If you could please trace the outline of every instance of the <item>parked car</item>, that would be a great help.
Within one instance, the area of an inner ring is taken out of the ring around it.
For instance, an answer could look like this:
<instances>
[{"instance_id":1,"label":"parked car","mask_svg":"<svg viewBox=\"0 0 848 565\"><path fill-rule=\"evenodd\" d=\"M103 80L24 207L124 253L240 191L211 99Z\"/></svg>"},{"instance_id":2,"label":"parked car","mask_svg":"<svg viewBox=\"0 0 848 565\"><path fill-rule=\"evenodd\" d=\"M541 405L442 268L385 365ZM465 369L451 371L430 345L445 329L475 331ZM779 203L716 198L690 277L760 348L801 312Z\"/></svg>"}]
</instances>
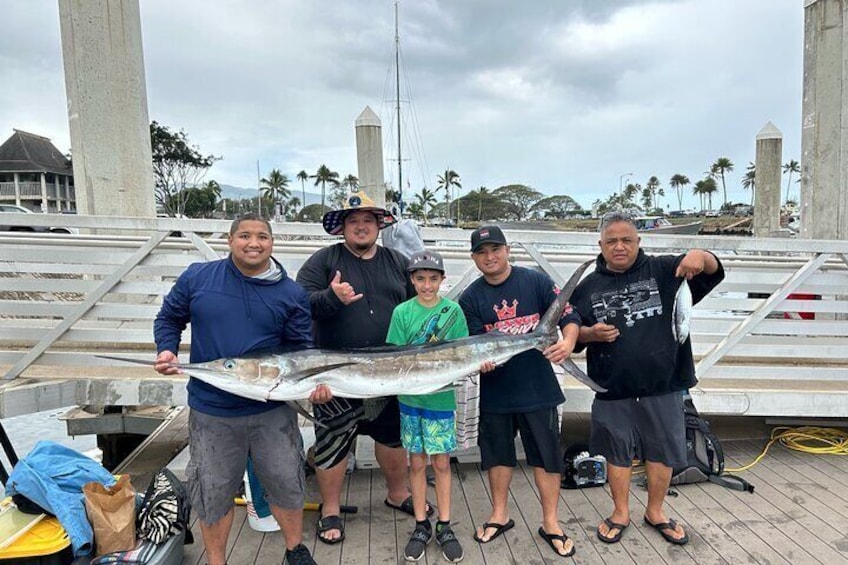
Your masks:
<instances>
[{"instance_id":1,"label":"parked car","mask_svg":"<svg viewBox=\"0 0 848 565\"><path fill-rule=\"evenodd\" d=\"M740 217L751 216L753 215L754 207L750 205L737 205L734 210L734 216Z\"/></svg>"},{"instance_id":2,"label":"parked car","mask_svg":"<svg viewBox=\"0 0 848 565\"><path fill-rule=\"evenodd\" d=\"M14 225L4 225L0 224L0 231L38 232L45 233L79 233L78 228L68 227L29 226ZM16 213L35 214L36 212L24 207L12 204L0 204L0 213Z\"/></svg>"},{"instance_id":3,"label":"parked car","mask_svg":"<svg viewBox=\"0 0 848 565\"><path fill-rule=\"evenodd\" d=\"M721 214L720 210L707 210L703 213L705 217L719 217L722 215Z\"/></svg>"}]
</instances>

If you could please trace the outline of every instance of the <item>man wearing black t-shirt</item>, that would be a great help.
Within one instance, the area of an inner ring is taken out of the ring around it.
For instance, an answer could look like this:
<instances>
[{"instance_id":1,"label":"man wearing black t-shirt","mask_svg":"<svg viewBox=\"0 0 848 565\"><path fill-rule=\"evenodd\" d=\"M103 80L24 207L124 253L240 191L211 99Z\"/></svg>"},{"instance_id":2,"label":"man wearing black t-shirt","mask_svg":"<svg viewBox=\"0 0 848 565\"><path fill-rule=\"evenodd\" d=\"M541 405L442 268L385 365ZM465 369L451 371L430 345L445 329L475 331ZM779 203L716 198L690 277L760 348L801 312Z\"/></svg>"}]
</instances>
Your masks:
<instances>
[{"instance_id":1,"label":"man wearing black t-shirt","mask_svg":"<svg viewBox=\"0 0 848 565\"><path fill-rule=\"evenodd\" d=\"M559 556L574 555L574 544L562 531L557 513L563 459L558 446L559 433L557 407L565 399L550 363L561 363L571 352L579 334L580 316L568 306L560 322L564 338L541 353L534 349L517 355L499 367L487 360L481 364L479 443L482 469L487 471L493 503L491 516L476 532L474 538L481 543L487 543L513 527L515 522L509 518L508 491L516 461L514 437L520 433L529 466L534 467L534 476L542 504L543 518L539 534ZM522 334L532 331L555 299L558 291L552 279L545 274L508 263L510 250L502 230L496 226L483 226L473 233L471 239L472 258L482 275L463 292L459 301L467 319L470 335L477 335L492 331Z\"/></svg>"},{"instance_id":2,"label":"man wearing black t-shirt","mask_svg":"<svg viewBox=\"0 0 848 565\"><path fill-rule=\"evenodd\" d=\"M348 196L343 208L328 212L323 219L324 230L331 235L343 235L344 241L316 251L297 272L297 280L307 292L312 310L314 341L317 346L336 349L384 346L394 307L415 295L408 275L406 258L396 251L377 245L378 232L396 220L387 210L376 206L362 191ZM375 456L385 476L388 489L385 505L413 515L412 500L407 487L407 455L400 442L400 414L396 397L363 401L336 397L332 403L314 406L314 415L323 425L316 428L315 461L317 479L322 500L322 515L318 523L318 539L327 544L340 543L344 538L344 525L339 515L341 493L347 467L348 454L358 434L367 434L375 440Z\"/></svg>"}]
</instances>

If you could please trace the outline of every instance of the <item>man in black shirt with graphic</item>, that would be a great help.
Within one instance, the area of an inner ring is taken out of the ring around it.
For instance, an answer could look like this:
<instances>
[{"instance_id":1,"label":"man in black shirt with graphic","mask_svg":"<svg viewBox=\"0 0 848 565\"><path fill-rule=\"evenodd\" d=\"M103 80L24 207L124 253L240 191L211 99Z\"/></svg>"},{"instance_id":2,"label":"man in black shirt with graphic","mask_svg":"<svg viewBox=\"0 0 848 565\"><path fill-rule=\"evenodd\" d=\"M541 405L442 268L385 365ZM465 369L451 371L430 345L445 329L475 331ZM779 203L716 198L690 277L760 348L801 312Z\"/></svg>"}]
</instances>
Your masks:
<instances>
[{"instance_id":1,"label":"man in black shirt with graphic","mask_svg":"<svg viewBox=\"0 0 848 565\"><path fill-rule=\"evenodd\" d=\"M599 525L596 536L603 542L616 543L630 523L629 494L632 460L638 452L646 462L648 497L644 521L658 530L669 543L683 545L689 539L682 526L665 515L663 505L673 467L686 465L685 430L682 393L696 383L688 322L675 324L675 312L678 293L691 292L692 302L697 303L722 281L725 272L713 253L694 249L683 255L648 256L639 248L640 241L634 221L629 214L614 211L602 219L596 270L579 284L571 299L583 321L577 349L587 348L587 375L608 392L596 394L592 409L592 434L590 443L592 452L606 456L608 466L608 478L614 503L614 512Z\"/></svg>"}]
</instances>

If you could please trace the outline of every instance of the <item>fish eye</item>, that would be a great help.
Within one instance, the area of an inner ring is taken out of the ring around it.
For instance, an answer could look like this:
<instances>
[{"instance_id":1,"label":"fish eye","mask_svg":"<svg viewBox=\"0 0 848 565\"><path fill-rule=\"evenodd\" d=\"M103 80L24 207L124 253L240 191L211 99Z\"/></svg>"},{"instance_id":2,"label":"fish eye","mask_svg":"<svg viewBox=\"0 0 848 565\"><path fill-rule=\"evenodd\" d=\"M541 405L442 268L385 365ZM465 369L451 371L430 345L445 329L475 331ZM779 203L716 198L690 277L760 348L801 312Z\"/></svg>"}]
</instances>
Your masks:
<instances>
[{"instance_id":1,"label":"fish eye","mask_svg":"<svg viewBox=\"0 0 848 565\"><path fill-rule=\"evenodd\" d=\"M233 359L228 359L223 363L223 367L228 370L232 370L236 367L236 363Z\"/></svg>"}]
</instances>

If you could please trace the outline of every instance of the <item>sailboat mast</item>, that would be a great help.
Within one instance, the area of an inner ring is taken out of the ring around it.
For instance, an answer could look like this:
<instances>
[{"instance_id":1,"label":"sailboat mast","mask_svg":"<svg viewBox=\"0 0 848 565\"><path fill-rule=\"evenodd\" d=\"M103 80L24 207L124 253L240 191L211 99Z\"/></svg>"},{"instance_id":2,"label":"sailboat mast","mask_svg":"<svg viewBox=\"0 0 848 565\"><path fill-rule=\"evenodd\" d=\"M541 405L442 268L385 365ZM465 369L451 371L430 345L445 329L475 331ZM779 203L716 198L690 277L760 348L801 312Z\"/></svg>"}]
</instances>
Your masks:
<instances>
[{"instance_id":1,"label":"sailboat mast","mask_svg":"<svg viewBox=\"0 0 848 565\"><path fill-rule=\"evenodd\" d=\"M396 96L397 145L398 184L399 207L401 216L403 215L404 208L404 204L402 184L402 161L401 146L402 146L401 133L400 87L399 40L399 19L398 12L399 2L395 1L395 41L396 45L395 54Z\"/></svg>"}]
</instances>

